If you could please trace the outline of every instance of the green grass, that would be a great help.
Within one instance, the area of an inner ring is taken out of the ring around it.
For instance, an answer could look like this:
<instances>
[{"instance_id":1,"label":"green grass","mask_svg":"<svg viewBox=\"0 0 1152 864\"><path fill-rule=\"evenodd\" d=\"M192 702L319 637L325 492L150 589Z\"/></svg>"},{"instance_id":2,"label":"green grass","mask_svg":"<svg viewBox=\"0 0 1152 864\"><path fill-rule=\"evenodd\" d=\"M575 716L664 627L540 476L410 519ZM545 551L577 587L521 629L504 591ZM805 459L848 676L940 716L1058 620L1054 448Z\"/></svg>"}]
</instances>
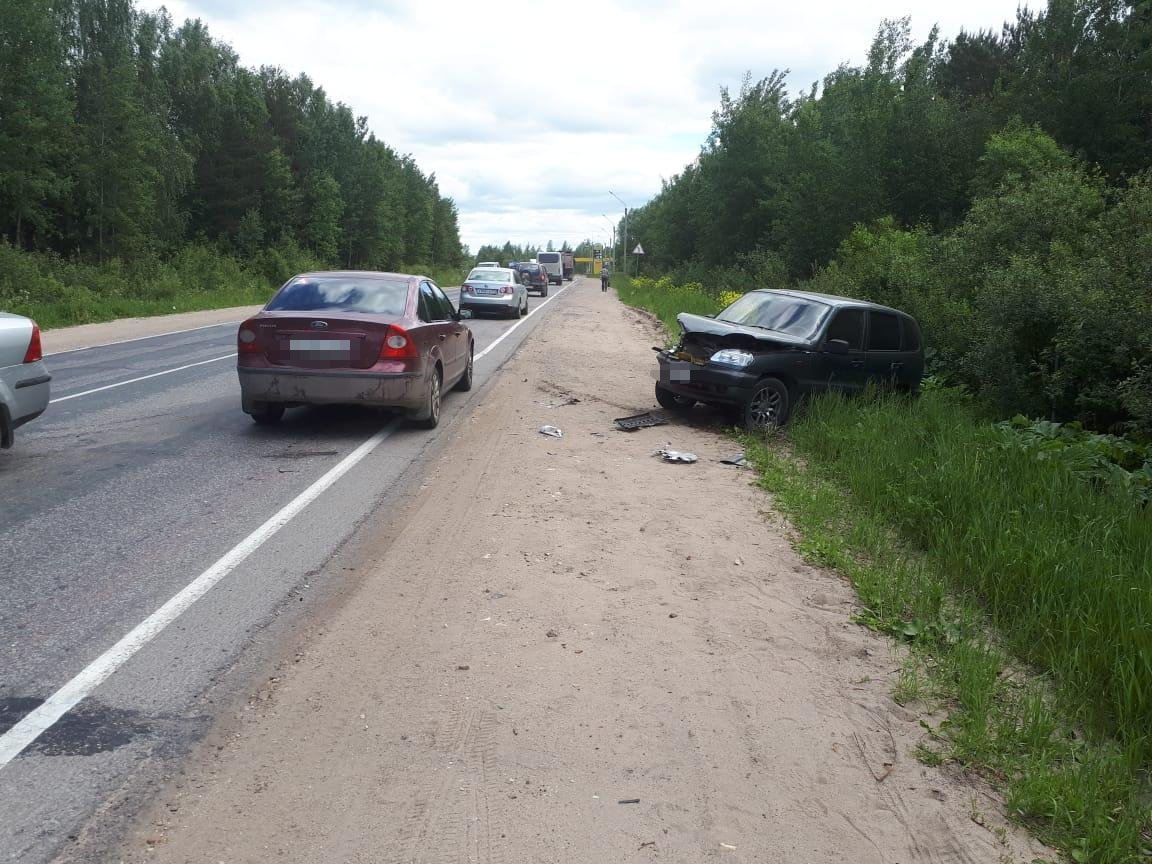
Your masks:
<instances>
[{"instance_id":1,"label":"green grass","mask_svg":"<svg viewBox=\"0 0 1152 864\"><path fill-rule=\"evenodd\" d=\"M615 273L612 277L612 284L625 304L651 311L661 320L670 333L679 333L679 328L676 322L676 315L682 312L704 315L714 314L728 304L707 293L697 284L677 285L666 279L657 280L627 277Z\"/></svg>"},{"instance_id":2,"label":"green grass","mask_svg":"<svg viewBox=\"0 0 1152 864\"><path fill-rule=\"evenodd\" d=\"M261 250L253 261L241 262L208 246L190 245L166 260L149 259L129 264L116 259L97 264L73 261L52 255L21 252L0 240L0 310L31 316L44 329L112 320L265 303L280 284L297 272L329 268L292 244ZM456 269L413 266L406 271L421 273L444 285L458 285L464 274Z\"/></svg>"},{"instance_id":3,"label":"green grass","mask_svg":"<svg viewBox=\"0 0 1152 864\"><path fill-rule=\"evenodd\" d=\"M1003 430L979 418L963 395L939 389L919 398L820 399L799 414L785 435L770 440L741 436L766 488L797 530L796 548L809 562L840 571L852 581L862 601L861 621L911 648L893 696L902 702L947 708L948 720L927 732L916 754L929 765L952 761L986 777L1003 791L1010 814L1079 863L1130 864L1152 858L1152 507L1141 506L1121 483L1085 482L1082 471L1052 454L1009 445ZM702 291L671 290L649 280L619 287L624 301L656 313L674 333L678 311L715 312L721 302Z\"/></svg>"},{"instance_id":4,"label":"green grass","mask_svg":"<svg viewBox=\"0 0 1152 864\"><path fill-rule=\"evenodd\" d=\"M962 399L946 391L925 394L921 399L817 400L791 426L787 440L744 439L763 483L799 531L798 550L812 563L837 569L851 579L863 604L860 621L910 645L912 649L893 696L902 701L944 705L949 718L920 749L925 762L955 761L987 777L1002 789L1011 814L1077 861L1128 864L1152 856L1152 813L1148 773L1152 708L1152 607L1152 509L1138 507L1123 490L1094 489L1057 463L1028 459L1002 447L994 429L976 418Z\"/></svg>"}]
</instances>

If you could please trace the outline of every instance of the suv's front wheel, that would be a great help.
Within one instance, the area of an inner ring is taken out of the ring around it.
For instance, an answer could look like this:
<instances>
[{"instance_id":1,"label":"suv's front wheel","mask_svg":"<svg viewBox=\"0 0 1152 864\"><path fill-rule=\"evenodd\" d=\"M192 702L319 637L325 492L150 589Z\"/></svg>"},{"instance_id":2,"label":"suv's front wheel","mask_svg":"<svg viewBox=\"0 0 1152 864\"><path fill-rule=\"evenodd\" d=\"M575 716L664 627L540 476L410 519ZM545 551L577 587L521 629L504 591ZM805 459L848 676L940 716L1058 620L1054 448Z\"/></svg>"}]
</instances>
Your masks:
<instances>
[{"instance_id":1,"label":"suv's front wheel","mask_svg":"<svg viewBox=\"0 0 1152 864\"><path fill-rule=\"evenodd\" d=\"M766 432L784 426L787 422L790 412L790 397L786 386L776 378L765 378L757 383L743 408L743 422L746 429L752 432Z\"/></svg>"}]
</instances>

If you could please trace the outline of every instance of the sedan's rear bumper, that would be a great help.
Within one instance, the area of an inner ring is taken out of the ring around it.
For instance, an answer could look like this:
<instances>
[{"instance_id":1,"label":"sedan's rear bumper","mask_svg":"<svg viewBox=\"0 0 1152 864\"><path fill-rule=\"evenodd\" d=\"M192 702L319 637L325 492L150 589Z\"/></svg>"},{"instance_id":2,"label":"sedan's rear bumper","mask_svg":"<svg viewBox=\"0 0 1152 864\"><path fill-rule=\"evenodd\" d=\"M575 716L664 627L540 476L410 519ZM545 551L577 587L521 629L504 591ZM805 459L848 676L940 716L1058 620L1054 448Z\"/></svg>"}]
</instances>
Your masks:
<instances>
[{"instance_id":1,"label":"sedan's rear bumper","mask_svg":"<svg viewBox=\"0 0 1152 864\"><path fill-rule=\"evenodd\" d=\"M663 388L677 395L707 403L742 406L751 395L752 390L758 379L756 375L746 373L738 369L721 367L713 364L701 365L679 360L662 352L657 355L657 379Z\"/></svg>"},{"instance_id":2,"label":"sedan's rear bumper","mask_svg":"<svg viewBox=\"0 0 1152 864\"><path fill-rule=\"evenodd\" d=\"M467 309L475 312L492 311L501 311L508 312L517 309L520 303L516 293L509 295L490 296L470 294L461 294L459 305L460 310Z\"/></svg>"},{"instance_id":3,"label":"sedan's rear bumper","mask_svg":"<svg viewBox=\"0 0 1152 864\"><path fill-rule=\"evenodd\" d=\"M360 373L337 370L268 369L238 367L243 410L251 414L258 402L294 405L315 404L353 404L413 411L424 410L428 396L424 376L419 373Z\"/></svg>"}]
</instances>

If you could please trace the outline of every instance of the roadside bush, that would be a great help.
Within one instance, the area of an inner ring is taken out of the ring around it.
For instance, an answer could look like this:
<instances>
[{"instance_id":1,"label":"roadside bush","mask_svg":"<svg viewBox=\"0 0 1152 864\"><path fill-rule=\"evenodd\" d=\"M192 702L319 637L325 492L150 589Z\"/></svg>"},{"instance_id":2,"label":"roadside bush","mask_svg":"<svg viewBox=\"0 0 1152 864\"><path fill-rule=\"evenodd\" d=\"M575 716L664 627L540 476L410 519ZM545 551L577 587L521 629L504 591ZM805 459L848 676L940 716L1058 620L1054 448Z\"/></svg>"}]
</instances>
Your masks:
<instances>
[{"instance_id":1,"label":"roadside bush","mask_svg":"<svg viewBox=\"0 0 1152 864\"><path fill-rule=\"evenodd\" d=\"M923 228L903 229L891 217L856 227L842 243L834 261L803 286L811 290L866 299L901 308L918 318L924 331L929 372L968 389L995 416L1004 417L1019 413L1056 421L1077 421L1102 431L1152 431L1152 408L1147 357L1152 356L1152 177L1140 175L1118 189L1109 189L1095 172L1080 164L1039 130L1016 128L990 137L973 187L979 192L963 222L947 234L935 235Z\"/></svg>"}]
</instances>

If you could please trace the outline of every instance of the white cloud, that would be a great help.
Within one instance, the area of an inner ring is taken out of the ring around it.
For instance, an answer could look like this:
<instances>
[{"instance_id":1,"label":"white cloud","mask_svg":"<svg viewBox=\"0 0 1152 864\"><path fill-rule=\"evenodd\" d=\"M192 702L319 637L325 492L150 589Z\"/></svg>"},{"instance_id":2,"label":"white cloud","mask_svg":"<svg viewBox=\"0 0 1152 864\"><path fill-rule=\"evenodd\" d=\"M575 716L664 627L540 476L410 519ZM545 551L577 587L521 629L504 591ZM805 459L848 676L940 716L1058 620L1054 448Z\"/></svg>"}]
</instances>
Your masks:
<instances>
[{"instance_id":1,"label":"white cloud","mask_svg":"<svg viewBox=\"0 0 1152 864\"><path fill-rule=\"evenodd\" d=\"M695 157L707 134L720 87L737 88L746 69L757 79L777 68L790 70L790 90L801 91L843 62L861 63L882 18L911 15L914 36L921 40L937 22L946 40L963 30L997 29L1015 14L1018 0L882 0L866 3L843 0L806 4L776 0L593 0L577 5L511 0L474 4L436 0L172 0L166 4L175 21L201 17L215 37L231 44L247 66L278 65L290 74L305 73L333 98L368 116L370 128L396 151L412 154L425 172L435 172L443 192L455 198L461 215L462 239L474 250L483 242L605 239L611 231L601 212L618 219L621 207L607 192L610 188L632 206L640 206Z\"/></svg>"}]
</instances>

